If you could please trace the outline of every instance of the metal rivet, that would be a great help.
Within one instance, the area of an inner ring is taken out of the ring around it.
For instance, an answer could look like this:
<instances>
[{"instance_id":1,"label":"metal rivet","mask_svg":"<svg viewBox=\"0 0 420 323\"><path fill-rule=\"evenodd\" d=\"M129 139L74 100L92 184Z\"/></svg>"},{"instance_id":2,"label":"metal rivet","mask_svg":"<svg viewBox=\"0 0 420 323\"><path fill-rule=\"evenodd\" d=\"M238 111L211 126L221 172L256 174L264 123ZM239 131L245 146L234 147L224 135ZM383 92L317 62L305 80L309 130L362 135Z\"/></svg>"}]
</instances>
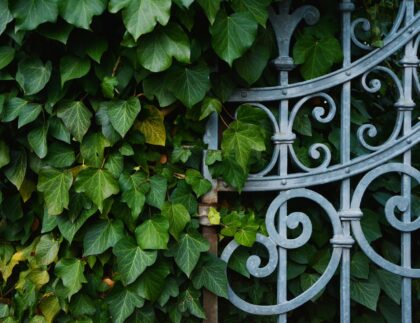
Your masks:
<instances>
[{"instance_id":1,"label":"metal rivet","mask_svg":"<svg viewBox=\"0 0 420 323\"><path fill-rule=\"evenodd\" d=\"M351 72L349 71L348 70L345 74L347 75L345 76L351 76Z\"/></svg>"},{"instance_id":2,"label":"metal rivet","mask_svg":"<svg viewBox=\"0 0 420 323\"><path fill-rule=\"evenodd\" d=\"M412 140L411 139L407 139L407 143L410 144L412 143Z\"/></svg>"},{"instance_id":3,"label":"metal rivet","mask_svg":"<svg viewBox=\"0 0 420 323\"><path fill-rule=\"evenodd\" d=\"M247 98L247 92L245 91L241 91L241 97L245 98L246 96Z\"/></svg>"},{"instance_id":4,"label":"metal rivet","mask_svg":"<svg viewBox=\"0 0 420 323\"><path fill-rule=\"evenodd\" d=\"M287 90L282 90L282 94L285 95L287 95L288 91L287 93Z\"/></svg>"},{"instance_id":5,"label":"metal rivet","mask_svg":"<svg viewBox=\"0 0 420 323\"><path fill-rule=\"evenodd\" d=\"M346 168L345 171L345 173L348 173L346 174L350 173L350 168Z\"/></svg>"},{"instance_id":6,"label":"metal rivet","mask_svg":"<svg viewBox=\"0 0 420 323\"><path fill-rule=\"evenodd\" d=\"M414 28L409 28L408 32L411 34L414 32Z\"/></svg>"},{"instance_id":7,"label":"metal rivet","mask_svg":"<svg viewBox=\"0 0 420 323\"><path fill-rule=\"evenodd\" d=\"M283 179L282 181L281 179L281 184L284 185L288 184L287 183L287 180Z\"/></svg>"}]
</instances>

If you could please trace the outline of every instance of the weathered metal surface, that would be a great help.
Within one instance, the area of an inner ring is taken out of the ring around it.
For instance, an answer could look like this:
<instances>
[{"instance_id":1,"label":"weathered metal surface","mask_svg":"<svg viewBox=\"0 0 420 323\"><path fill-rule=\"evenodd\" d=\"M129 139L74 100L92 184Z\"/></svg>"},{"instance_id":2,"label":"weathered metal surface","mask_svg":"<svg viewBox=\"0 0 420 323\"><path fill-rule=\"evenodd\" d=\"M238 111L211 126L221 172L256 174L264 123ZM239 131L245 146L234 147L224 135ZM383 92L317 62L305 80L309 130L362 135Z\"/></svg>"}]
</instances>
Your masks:
<instances>
[{"instance_id":1,"label":"weathered metal surface","mask_svg":"<svg viewBox=\"0 0 420 323\"><path fill-rule=\"evenodd\" d=\"M231 97L230 102L249 103L265 112L272 123L273 154L266 168L248 178L244 191L278 191L279 195L273 200L266 214L266 226L269 237L258 235L257 241L267 249L269 260L263 267L260 257L254 255L249 258L246 264L251 275L260 279L277 272L277 303L272 305L261 305L251 304L240 298L229 286L229 299L236 306L246 312L259 315L278 315L278 322L287 322L287 312L297 308L319 293L328 283L340 267L340 308L341 322L350 323L350 251L353 244L357 243L369 259L380 267L402 277L402 323L412 322L411 283L413 278L420 278L420 269L411 268L411 247L412 233L420 229L420 218L414 220L411 211L411 185L413 181L420 183L420 172L411 165L411 150L420 140L420 123L412 118L412 111L415 107L413 92L420 93L418 48L420 41L420 13L415 12L414 0L403 0L392 27L381 48L375 49L357 39L355 30L358 25L367 31L371 26L365 18L352 20L353 0L341 0L339 5L342 15L342 35L343 63L341 69L310 81L289 84L289 73L294 67L293 60L290 56L290 41L297 25L303 20L308 24L315 24L319 18L319 11L314 6L304 6L290 13L291 0L285 0L279 3L278 13L270 12L270 20L276 34L279 56L273 63L279 74L279 86L239 90ZM287 299L287 251L301 247L311 238L312 224L309 210L288 213L287 201L295 198L307 199L319 205L330 221L333 231L330 241L333 249L329 263L321 277L306 291L292 299ZM394 99L397 115L392 133L382 144L375 146L369 144L365 137L375 137L377 133L375 125L362 125L358 130L356 136L358 143L369 153L352 159L350 141L351 87L357 80L365 92L376 93L381 89L381 80L374 78L377 74L385 76L394 82L397 95ZM361 209L365 193L372 181L388 173L395 173L401 176L401 194L390 198L385 205L384 216L394 230L401 232L401 263L395 264L386 259L374 250L365 237L360 221L364 215ZM308 147L309 157L320 161L319 166L311 168L302 163L293 149L293 143L296 138L293 128L294 121L302 106L311 98L320 98L326 103L326 107L315 107L311 113L316 122L329 123L337 115L340 119L340 163L331 166L331 151L326 145L319 143ZM308 187L337 182L341 183L339 208L335 207L324 197ZM217 115L212 117L208 124L205 139L211 149L218 149ZM398 51L402 53L401 74L379 64ZM227 185L212 179L205 164L202 173L213 182L213 190L206 199L211 205L218 191L231 190ZM224 249L221 258L227 263L239 245L233 240ZM354 45L369 53L356 61L351 62L351 49ZM341 87L341 98L339 104L328 93L328 89ZM292 240L287 237L287 230L296 228L299 224L302 228L301 234ZM262 102L278 102L278 119ZM289 160L300 170L290 174ZM353 176L364 173L363 179L357 180ZM395 157L400 157L401 162L395 163ZM291 106L291 99L299 99ZM396 211L403 215L398 218Z\"/></svg>"}]
</instances>

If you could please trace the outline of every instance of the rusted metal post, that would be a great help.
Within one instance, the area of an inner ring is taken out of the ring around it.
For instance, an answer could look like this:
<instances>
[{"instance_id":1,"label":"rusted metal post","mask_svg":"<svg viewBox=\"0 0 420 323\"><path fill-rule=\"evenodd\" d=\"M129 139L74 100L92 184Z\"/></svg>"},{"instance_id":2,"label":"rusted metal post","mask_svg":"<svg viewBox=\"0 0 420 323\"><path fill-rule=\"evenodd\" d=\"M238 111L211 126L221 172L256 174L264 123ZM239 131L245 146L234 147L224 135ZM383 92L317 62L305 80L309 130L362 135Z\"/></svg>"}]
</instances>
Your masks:
<instances>
[{"instance_id":1,"label":"rusted metal post","mask_svg":"<svg viewBox=\"0 0 420 323\"><path fill-rule=\"evenodd\" d=\"M202 168L203 176L212 183L212 190L203 196L199 209L199 217L202 228L202 235L210 242L210 252L217 256L218 254L218 245L217 226L212 225L208 219L208 215L210 207L216 207L218 202L218 184L217 180L212 178L205 163L207 151L204 151L203 156L203 166ZM203 295L203 305L206 315L206 320L203 322L210 323L218 323L218 299L216 295L207 290L204 290ZM217 114L213 114L209 119L207 126L207 130L204 136L204 141L208 146L209 150L218 150L218 136L213 134L218 134L218 118Z\"/></svg>"}]
</instances>

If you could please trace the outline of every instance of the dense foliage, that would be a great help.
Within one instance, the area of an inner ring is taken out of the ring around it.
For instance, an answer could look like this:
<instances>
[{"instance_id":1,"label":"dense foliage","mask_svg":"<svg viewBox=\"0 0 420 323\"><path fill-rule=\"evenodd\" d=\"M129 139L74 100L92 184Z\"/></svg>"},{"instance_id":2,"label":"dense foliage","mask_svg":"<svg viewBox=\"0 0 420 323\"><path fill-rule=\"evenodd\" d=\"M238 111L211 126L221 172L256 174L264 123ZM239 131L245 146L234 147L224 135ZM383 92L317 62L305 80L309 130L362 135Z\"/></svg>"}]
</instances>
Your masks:
<instances>
[{"instance_id":1,"label":"dense foliage","mask_svg":"<svg viewBox=\"0 0 420 323\"><path fill-rule=\"evenodd\" d=\"M259 110L247 105L240 106L234 121L232 107L224 103L236 87L275 85L278 77L268 62L277 56L273 33L267 21L269 0L0 0L0 320L7 322L124 322L188 322L205 318L201 302L201 289L206 288L223 298L226 294L225 263L208 253L209 243L201 236L197 216L199 198L212 187L200 172L206 118L216 111L225 127L220 151L209 151L206 161L212 172L240 191L249 172L262 168L270 156L270 126ZM299 67L291 76L296 80L313 78L328 72L342 61L336 1L321 1L322 19L315 27L300 27L293 44L293 56ZM395 322L400 298L397 278L375 268L356 247L352 262L352 300L366 307L356 306L356 319ZM272 196L256 194L241 201L239 196L225 195L219 212L212 208L211 218L214 223L221 221L221 238L232 237L245 246L252 246L257 232L264 232L264 212ZM314 240L308 246L291 253L289 290L292 296L309 287L322 271L329 254L327 224L314 212ZM313 141L328 142L338 160L338 120L329 125L312 125L307 110L299 114L295 124L299 137L295 145L299 156L308 165L314 162L307 157L306 147ZM382 233L388 230L378 213L385 197L399 186L391 179L378 184L374 196L365 225L369 231L369 240L378 244L391 260L398 261L397 238L381 240ZM381 113L393 103L388 97L365 94L355 89L353 124L357 126L377 117L385 133L394 115ZM377 47L392 20L398 0L366 1L362 11L374 21L373 34L363 35ZM336 321L338 313L324 309L337 300L336 287L319 296L316 307L310 304L291 316L297 321ZM274 299L273 278L267 282L242 284L242 292L256 303ZM240 283L249 276L243 264L249 249L244 249L230 267L237 272L236 281ZM224 321L237 320L244 316L226 303L222 307ZM378 298L382 300L379 313L375 314ZM372 101L377 109L370 112Z\"/></svg>"}]
</instances>

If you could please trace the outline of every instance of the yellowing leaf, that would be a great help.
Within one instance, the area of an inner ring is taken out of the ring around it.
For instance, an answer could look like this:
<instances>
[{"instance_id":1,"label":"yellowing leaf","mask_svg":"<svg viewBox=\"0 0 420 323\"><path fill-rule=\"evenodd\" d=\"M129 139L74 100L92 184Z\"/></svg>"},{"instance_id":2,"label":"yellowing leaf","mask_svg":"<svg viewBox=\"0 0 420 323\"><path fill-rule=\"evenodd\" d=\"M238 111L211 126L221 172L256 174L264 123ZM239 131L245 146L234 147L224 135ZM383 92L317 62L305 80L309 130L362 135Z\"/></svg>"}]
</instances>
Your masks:
<instances>
[{"instance_id":1,"label":"yellowing leaf","mask_svg":"<svg viewBox=\"0 0 420 323\"><path fill-rule=\"evenodd\" d=\"M160 110L153 106L149 105L145 107L147 113L147 117L141 121L136 124L136 128L143 133L146 139L146 143L150 144L155 145L165 146L166 138L166 132L163 120L164 120L163 115Z\"/></svg>"},{"instance_id":2,"label":"yellowing leaf","mask_svg":"<svg viewBox=\"0 0 420 323\"><path fill-rule=\"evenodd\" d=\"M36 188L36 184L32 181L26 178L25 178L19 190L21 196L23 201L24 202L26 203L30 198L32 194L35 190Z\"/></svg>"},{"instance_id":3,"label":"yellowing leaf","mask_svg":"<svg viewBox=\"0 0 420 323\"><path fill-rule=\"evenodd\" d=\"M210 224L215 225L219 225L220 223L220 214L215 208L211 207L209 209L208 217Z\"/></svg>"}]
</instances>

